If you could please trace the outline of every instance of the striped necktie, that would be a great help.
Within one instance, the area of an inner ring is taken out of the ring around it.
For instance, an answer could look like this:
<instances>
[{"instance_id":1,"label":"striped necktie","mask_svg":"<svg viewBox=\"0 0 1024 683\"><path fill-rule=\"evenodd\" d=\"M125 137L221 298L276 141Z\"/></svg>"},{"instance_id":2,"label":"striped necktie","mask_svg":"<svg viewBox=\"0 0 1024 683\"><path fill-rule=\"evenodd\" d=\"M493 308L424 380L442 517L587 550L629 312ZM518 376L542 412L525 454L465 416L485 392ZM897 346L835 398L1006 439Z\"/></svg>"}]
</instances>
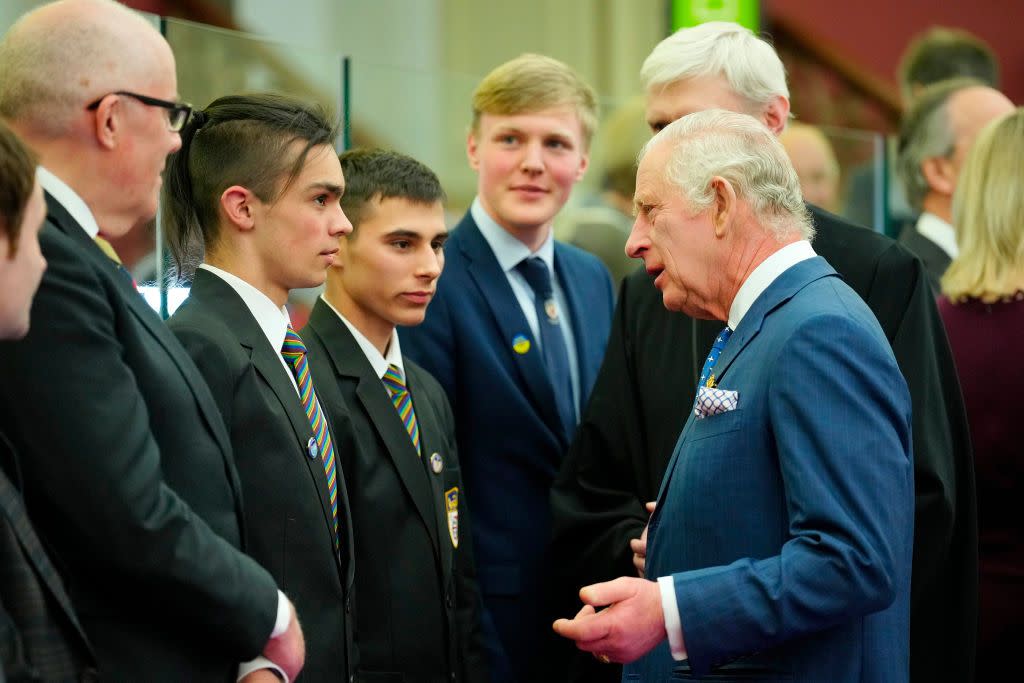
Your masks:
<instances>
[{"instance_id":1,"label":"striped necktie","mask_svg":"<svg viewBox=\"0 0 1024 683\"><path fill-rule=\"evenodd\" d=\"M127 281L138 292L138 287L132 275L124 266L119 256L110 242L98 234L94 239L94 241L107 257L116 264L119 275Z\"/></svg>"},{"instance_id":2,"label":"striped necktie","mask_svg":"<svg viewBox=\"0 0 1024 683\"><path fill-rule=\"evenodd\" d=\"M399 369L396 364L390 364L382 379L394 405L410 437L418 455L422 456L421 451L418 423L410 394Z\"/></svg>"},{"instance_id":3,"label":"striped necktie","mask_svg":"<svg viewBox=\"0 0 1024 683\"><path fill-rule=\"evenodd\" d=\"M310 456L315 457L319 453L327 478L336 544L338 543L337 480L334 443L327 422L316 395L306 355L306 347L299 336L289 323L282 348L281 354L291 369L296 380L302 405L312 427L316 445L316 450L311 449Z\"/></svg>"}]
</instances>

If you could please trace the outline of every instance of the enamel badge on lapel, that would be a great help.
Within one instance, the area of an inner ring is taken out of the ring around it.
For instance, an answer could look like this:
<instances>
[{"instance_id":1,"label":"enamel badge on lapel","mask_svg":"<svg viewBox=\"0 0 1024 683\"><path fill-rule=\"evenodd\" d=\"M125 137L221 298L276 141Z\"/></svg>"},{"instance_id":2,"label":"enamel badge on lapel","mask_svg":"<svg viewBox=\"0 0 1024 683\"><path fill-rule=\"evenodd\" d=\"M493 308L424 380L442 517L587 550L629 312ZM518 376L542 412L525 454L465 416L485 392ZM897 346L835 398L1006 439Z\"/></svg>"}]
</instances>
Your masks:
<instances>
[{"instance_id":1,"label":"enamel badge on lapel","mask_svg":"<svg viewBox=\"0 0 1024 683\"><path fill-rule=\"evenodd\" d=\"M458 548L458 487L455 487L445 492L445 502L447 514L448 528L451 540L454 548Z\"/></svg>"},{"instance_id":2,"label":"enamel badge on lapel","mask_svg":"<svg viewBox=\"0 0 1024 683\"><path fill-rule=\"evenodd\" d=\"M545 301L544 305L544 309L548 319L548 322L552 324L558 324L559 319L557 306L555 300L552 298Z\"/></svg>"},{"instance_id":3,"label":"enamel badge on lapel","mask_svg":"<svg viewBox=\"0 0 1024 683\"><path fill-rule=\"evenodd\" d=\"M314 437L310 437L307 443L307 451L311 459L315 459L318 457L319 451L318 445Z\"/></svg>"},{"instance_id":4,"label":"enamel badge on lapel","mask_svg":"<svg viewBox=\"0 0 1024 683\"><path fill-rule=\"evenodd\" d=\"M530 349L531 343L528 337L523 334L516 334L512 340L512 347L516 353L522 355L527 353Z\"/></svg>"},{"instance_id":5,"label":"enamel badge on lapel","mask_svg":"<svg viewBox=\"0 0 1024 683\"><path fill-rule=\"evenodd\" d=\"M441 474L443 467L443 461L442 456L437 452L430 454L429 461L431 469L434 474Z\"/></svg>"}]
</instances>

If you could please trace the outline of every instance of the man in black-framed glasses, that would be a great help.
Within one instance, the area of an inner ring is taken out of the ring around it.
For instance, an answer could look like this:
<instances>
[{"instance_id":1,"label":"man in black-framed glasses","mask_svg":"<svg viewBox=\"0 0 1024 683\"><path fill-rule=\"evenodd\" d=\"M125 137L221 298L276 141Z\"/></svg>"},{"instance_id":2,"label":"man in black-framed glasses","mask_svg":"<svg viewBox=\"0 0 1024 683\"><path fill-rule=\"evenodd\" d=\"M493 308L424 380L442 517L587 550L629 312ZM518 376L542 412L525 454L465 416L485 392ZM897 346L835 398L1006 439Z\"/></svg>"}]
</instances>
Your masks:
<instances>
[{"instance_id":1,"label":"man in black-framed glasses","mask_svg":"<svg viewBox=\"0 0 1024 683\"><path fill-rule=\"evenodd\" d=\"M0 342L0 429L19 453L27 512L67 582L71 599L104 680L217 683L249 676L245 683L276 678L267 667L271 659L290 680L301 670L304 654L300 630L291 605L268 572L247 554L237 470L226 427L209 388L188 354L100 246L99 238L118 239L156 215L166 157L181 147L180 131L191 109L178 101L174 58L169 45L149 23L120 4L106 0L63 0L39 7L20 18L0 40L0 116L37 154L48 214L39 239L48 265L32 307L32 326L26 339Z\"/></svg>"},{"instance_id":2,"label":"man in black-framed glasses","mask_svg":"<svg viewBox=\"0 0 1024 683\"><path fill-rule=\"evenodd\" d=\"M102 96L90 103L85 109L92 111L97 110L104 99L113 95L130 97L148 106L160 107L167 110L168 124L169 130L173 132L179 132L187 122L192 112L192 105L188 103L170 101L126 91L116 91Z\"/></svg>"}]
</instances>

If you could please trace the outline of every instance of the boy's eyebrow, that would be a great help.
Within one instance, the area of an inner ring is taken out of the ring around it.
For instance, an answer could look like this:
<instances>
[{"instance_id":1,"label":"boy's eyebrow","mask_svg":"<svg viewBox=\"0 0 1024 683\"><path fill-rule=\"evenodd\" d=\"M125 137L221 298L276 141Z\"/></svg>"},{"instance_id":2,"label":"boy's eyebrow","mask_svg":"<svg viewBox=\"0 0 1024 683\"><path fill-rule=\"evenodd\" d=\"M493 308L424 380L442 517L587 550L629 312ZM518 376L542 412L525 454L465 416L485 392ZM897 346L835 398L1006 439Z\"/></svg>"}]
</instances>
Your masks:
<instances>
[{"instance_id":1,"label":"boy's eyebrow","mask_svg":"<svg viewBox=\"0 0 1024 683\"><path fill-rule=\"evenodd\" d=\"M422 239L427 237L421 232L402 228L398 228L385 234L385 237L400 237L414 239ZM445 230L438 233L429 239L447 239L449 232Z\"/></svg>"},{"instance_id":2,"label":"boy's eyebrow","mask_svg":"<svg viewBox=\"0 0 1024 683\"><path fill-rule=\"evenodd\" d=\"M309 191L320 189L324 190L332 194L339 195L343 195L344 187L335 183L317 181L308 185L306 189Z\"/></svg>"}]
</instances>

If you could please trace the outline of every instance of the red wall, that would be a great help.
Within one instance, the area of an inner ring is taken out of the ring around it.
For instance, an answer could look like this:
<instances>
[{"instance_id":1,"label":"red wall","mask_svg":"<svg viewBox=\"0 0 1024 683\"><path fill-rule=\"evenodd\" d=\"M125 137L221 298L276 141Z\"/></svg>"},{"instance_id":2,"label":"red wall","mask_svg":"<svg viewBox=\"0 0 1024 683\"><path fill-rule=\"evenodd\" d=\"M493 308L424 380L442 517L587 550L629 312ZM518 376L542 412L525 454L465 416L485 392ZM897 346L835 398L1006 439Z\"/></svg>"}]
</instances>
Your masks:
<instances>
[{"instance_id":1,"label":"red wall","mask_svg":"<svg viewBox=\"0 0 1024 683\"><path fill-rule=\"evenodd\" d=\"M966 29L988 43L996 53L1000 63L1003 91L1017 104L1024 102L1024 40L1021 33L1024 20L1024 0L984 0L945 2L930 0L862 0L855 2L832 0L763 0L766 18L781 16L826 40L847 56L879 76L895 84L897 66L903 50L914 35L932 26L938 25Z\"/></svg>"}]
</instances>

